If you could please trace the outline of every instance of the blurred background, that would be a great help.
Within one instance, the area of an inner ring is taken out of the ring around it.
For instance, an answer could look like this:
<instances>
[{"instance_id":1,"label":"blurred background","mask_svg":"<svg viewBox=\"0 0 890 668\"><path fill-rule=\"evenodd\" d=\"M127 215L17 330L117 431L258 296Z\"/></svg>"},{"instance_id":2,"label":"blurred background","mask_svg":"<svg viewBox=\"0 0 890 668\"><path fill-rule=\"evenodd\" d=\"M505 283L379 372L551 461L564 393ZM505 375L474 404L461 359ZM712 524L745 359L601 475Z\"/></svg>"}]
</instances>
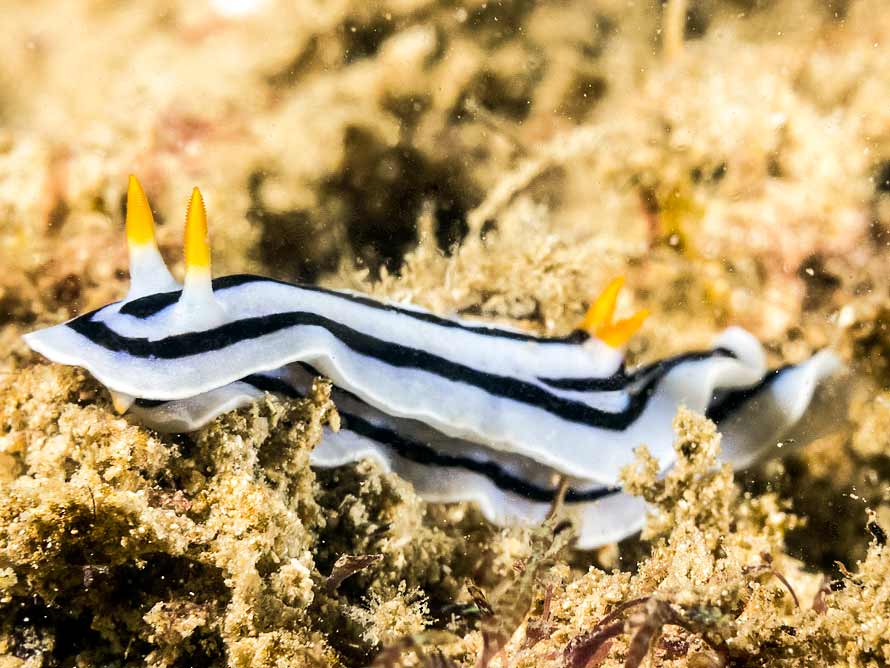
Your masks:
<instances>
[{"instance_id":1,"label":"blurred background","mask_svg":"<svg viewBox=\"0 0 890 668\"><path fill-rule=\"evenodd\" d=\"M596 247L600 265L589 270L587 291L626 258L641 258L663 243L689 258L764 259L785 277L767 277L761 291L781 304L762 324L773 336L788 327L785 300L796 301L803 286L782 284L812 255L853 251L890 218L884 202L890 177L890 113L886 104L889 19L882 3L869 0L654 0L467 1L394 0L387 2L224 0L201 2L62 1L4 4L0 43L0 253L16 270L3 276L4 300L15 302L23 273L41 289L0 310L27 311L34 302L89 308L107 297L90 291L118 283L125 268L120 231L125 176L132 172L143 180L161 222L161 241L171 261L178 261L182 214L190 187L198 184L208 198L217 271L263 270L284 278L316 281L347 266L367 270L371 278L401 270L405 253L417 246L422 213L436 246L446 254L465 239L497 228ZM746 309L718 279L713 287L729 309ZM543 327L559 326L560 307L546 307ZM514 305L505 314L532 318L534 308Z\"/></svg>"}]
</instances>

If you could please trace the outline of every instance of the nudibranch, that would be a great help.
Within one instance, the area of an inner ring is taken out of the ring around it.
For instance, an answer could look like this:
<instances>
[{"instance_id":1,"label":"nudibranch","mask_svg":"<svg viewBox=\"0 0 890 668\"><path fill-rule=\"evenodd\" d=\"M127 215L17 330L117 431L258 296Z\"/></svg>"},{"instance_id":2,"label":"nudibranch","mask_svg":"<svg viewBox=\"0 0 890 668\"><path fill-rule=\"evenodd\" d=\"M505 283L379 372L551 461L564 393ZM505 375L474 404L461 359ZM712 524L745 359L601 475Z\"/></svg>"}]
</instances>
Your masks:
<instances>
[{"instance_id":1,"label":"nudibranch","mask_svg":"<svg viewBox=\"0 0 890 668\"><path fill-rule=\"evenodd\" d=\"M205 206L198 188L193 191L185 222L185 282L180 286L164 264L156 243L151 208L137 179L129 177L126 224L132 281L125 299L25 337L31 348L56 362L84 367L110 390L117 409L160 431L186 432L200 428L220 414L250 403L268 391L290 397L304 395L316 374L330 378L343 427L337 432L328 430L311 457L314 466L337 466L368 457L411 481L422 496L433 501L476 501L488 519L500 524L540 522L552 502L561 476L569 480L566 502L580 525L579 547L588 548L629 535L640 527L646 510L640 500L620 492L619 470L633 460L633 449L645 443L665 471L674 462L672 420L680 404L713 418L723 433L724 459L737 467L748 465L781 440L800 441L823 429L832 402L827 381L842 368L831 351L821 351L802 364L768 371L762 346L739 327L726 330L709 350L686 353L628 371L622 348L647 317L644 311L617 322L614 316L621 280L613 281L595 301L577 330L563 337L538 337L512 329L439 316L417 307L375 300L357 293L288 283L250 274L212 278Z\"/></svg>"}]
</instances>

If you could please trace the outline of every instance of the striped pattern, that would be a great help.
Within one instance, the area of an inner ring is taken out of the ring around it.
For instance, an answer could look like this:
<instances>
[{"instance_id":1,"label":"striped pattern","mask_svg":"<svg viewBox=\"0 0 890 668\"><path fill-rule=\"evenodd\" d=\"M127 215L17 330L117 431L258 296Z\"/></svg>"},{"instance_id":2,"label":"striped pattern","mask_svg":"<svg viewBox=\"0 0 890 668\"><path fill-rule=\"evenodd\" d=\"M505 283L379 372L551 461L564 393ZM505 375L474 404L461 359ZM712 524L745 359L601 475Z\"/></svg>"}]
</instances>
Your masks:
<instances>
[{"instance_id":1,"label":"striped pattern","mask_svg":"<svg viewBox=\"0 0 890 668\"><path fill-rule=\"evenodd\" d=\"M639 417L658 384L671 369L685 362L706 360L717 357L734 357L733 353L723 348L681 356L628 375L620 372L604 378L540 379L549 388L589 392L603 391L626 392L628 399L623 410L611 411L598 409L582 401L572 399L534 383L510 376L493 374L417 349L371 337L343 324L310 312L287 312L255 318L246 318L209 330L176 335L154 340L121 336L106 324L87 317L77 319L68 324L71 329L107 351L139 358L177 361L212 352L223 352L238 344L254 341L274 334L294 334L299 328L314 327L324 331L355 354L393 367L423 372L474 389L492 396L538 408L558 419L612 431L623 431Z\"/></svg>"},{"instance_id":2,"label":"striped pattern","mask_svg":"<svg viewBox=\"0 0 890 668\"><path fill-rule=\"evenodd\" d=\"M460 329L485 336L490 336L503 339L536 343L582 343L590 338L587 333L579 329L564 337L543 338L508 329L469 323L465 321L444 318L423 310L407 308L386 302L378 301L362 295L344 291L329 290L318 286L300 284L296 285L282 281L254 275L240 274L213 279L214 294L220 296L222 292L246 284L257 283L292 287L374 309L404 316L441 327ZM180 299L181 289L146 296L126 303L119 310L120 314L146 319L173 305Z\"/></svg>"},{"instance_id":3,"label":"striped pattern","mask_svg":"<svg viewBox=\"0 0 890 668\"><path fill-rule=\"evenodd\" d=\"M173 400L201 394L256 373L298 362L311 363L341 388L388 415L419 420L446 435L531 458L546 466L607 485L615 485L620 469L629 462L633 448L645 441L668 466L672 458L671 420L679 403L704 412L715 390L747 386L757 382L765 371L759 345L740 330L727 332L728 344L713 350L679 357L627 374L618 352L586 336L540 339L508 330L437 318L426 312L375 302L355 295L312 289L241 275L228 281L218 280L214 295L225 314L226 322L210 329L161 336L176 313L176 293L148 296L126 304L109 306L39 335L53 340L41 350L52 357L51 347L81 350L78 361L112 390L144 399Z\"/></svg>"},{"instance_id":4,"label":"striped pattern","mask_svg":"<svg viewBox=\"0 0 890 668\"><path fill-rule=\"evenodd\" d=\"M559 474L570 477L569 505L582 523L582 545L589 546L624 536L642 523L643 505L618 490L619 470L632 461L634 448L645 442L665 470L674 462L672 420L679 404L716 417L728 434L730 462L751 461L768 443L795 427L821 383L838 368L829 352L803 365L768 374L761 345L741 329L728 329L710 350L687 353L628 371L620 352L583 332L542 339L515 330L437 316L417 308L376 301L365 296L239 274L214 280L201 319L190 321L182 291L158 292L109 306L26 337L32 348L59 362L84 366L113 392L137 398L131 411L148 425L172 431L189 431L270 391L292 397L303 393L316 372L332 379L344 429L327 434L313 456L313 464L330 467L368 456L412 481L420 493L432 500L474 500L493 522L535 522L545 515ZM744 427L754 410L768 417L752 431Z\"/></svg>"}]
</instances>

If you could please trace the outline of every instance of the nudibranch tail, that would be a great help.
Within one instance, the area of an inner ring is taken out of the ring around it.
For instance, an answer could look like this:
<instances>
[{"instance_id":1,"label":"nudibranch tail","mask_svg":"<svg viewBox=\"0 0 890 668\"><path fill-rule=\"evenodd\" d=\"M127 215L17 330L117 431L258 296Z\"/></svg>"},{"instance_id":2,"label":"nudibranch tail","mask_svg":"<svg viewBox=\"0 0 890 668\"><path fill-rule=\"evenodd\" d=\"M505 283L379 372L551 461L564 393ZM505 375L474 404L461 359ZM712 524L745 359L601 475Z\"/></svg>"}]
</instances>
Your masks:
<instances>
[{"instance_id":1,"label":"nudibranch tail","mask_svg":"<svg viewBox=\"0 0 890 668\"><path fill-rule=\"evenodd\" d=\"M186 273L182 294L175 310L175 321L185 332L206 329L217 326L224 321L223 309L213 295L211 268L211 259L206 211L200 190L196 187L193 192L187 209L184 240L184 257L186 265Z\"/></svg>"},{"instance_id":2,"label":"nudibranch tail","mask_svg":"<svg viewBox=\"0 0 890 668\"><path fill-rule=\"evenodd\" d=\"M707 417L717 423L723 437L721 459L731 464L736 469L745 468L785 447L810 442L834 431L846 421L847 402L844 396L844 387L849 377L840 359L829 350L822 350L809 359L797 365L786 365L768 372L753 386L722 393L711 403L706 413Z\"/></svg>"},{"instance_id":3,"label":"nudibranch tail","mask_svg":"<svg viewBox=\"0 0 890 668\"><path fill-rule=\"evenodd\" d=\"M128 183L126 218L126 232L129 254L131 283L125 302L153 293L178 289L178 285L166 266L158 248L155 237L155 227L152 212L143 188L137 179L131 175Z\"/></svg>"},{"instance_id":4,"label":"nudibranch tail","mask_svg":"<svg viewBox=\"0 0 890 668\"><path fill-rule=\"evenodd\" d=\"M612 280L589 308L578 328L597 338L613 348L622 348L640 328L649 314L648 309L641 309L630 317L613 322L618 296L624 284L624 277L618 277Z\"/></svg>"}]
</instances>

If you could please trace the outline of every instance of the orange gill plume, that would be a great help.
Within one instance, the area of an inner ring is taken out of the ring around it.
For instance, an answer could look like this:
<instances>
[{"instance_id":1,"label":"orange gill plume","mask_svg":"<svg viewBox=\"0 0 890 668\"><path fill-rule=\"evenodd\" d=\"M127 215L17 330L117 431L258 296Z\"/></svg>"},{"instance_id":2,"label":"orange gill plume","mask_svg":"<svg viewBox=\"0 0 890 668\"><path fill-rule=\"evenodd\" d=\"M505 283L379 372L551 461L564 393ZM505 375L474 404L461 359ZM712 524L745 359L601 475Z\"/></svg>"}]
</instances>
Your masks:
<instances>
[{"instance_id":1,"label":"orange gill plume","mask_svg":"<svg viewBox=\"0 0 890 668\"><path fill-rule=\"evenodd\" d=\"M648 309L641 309L631 316L616 322L614 317L618 296L626 280L622 277L617 277L610 282L589 308L578 328L599 339L613 348L623 347L640 328L649 314Z\"/></svg>"}]
</instances>

